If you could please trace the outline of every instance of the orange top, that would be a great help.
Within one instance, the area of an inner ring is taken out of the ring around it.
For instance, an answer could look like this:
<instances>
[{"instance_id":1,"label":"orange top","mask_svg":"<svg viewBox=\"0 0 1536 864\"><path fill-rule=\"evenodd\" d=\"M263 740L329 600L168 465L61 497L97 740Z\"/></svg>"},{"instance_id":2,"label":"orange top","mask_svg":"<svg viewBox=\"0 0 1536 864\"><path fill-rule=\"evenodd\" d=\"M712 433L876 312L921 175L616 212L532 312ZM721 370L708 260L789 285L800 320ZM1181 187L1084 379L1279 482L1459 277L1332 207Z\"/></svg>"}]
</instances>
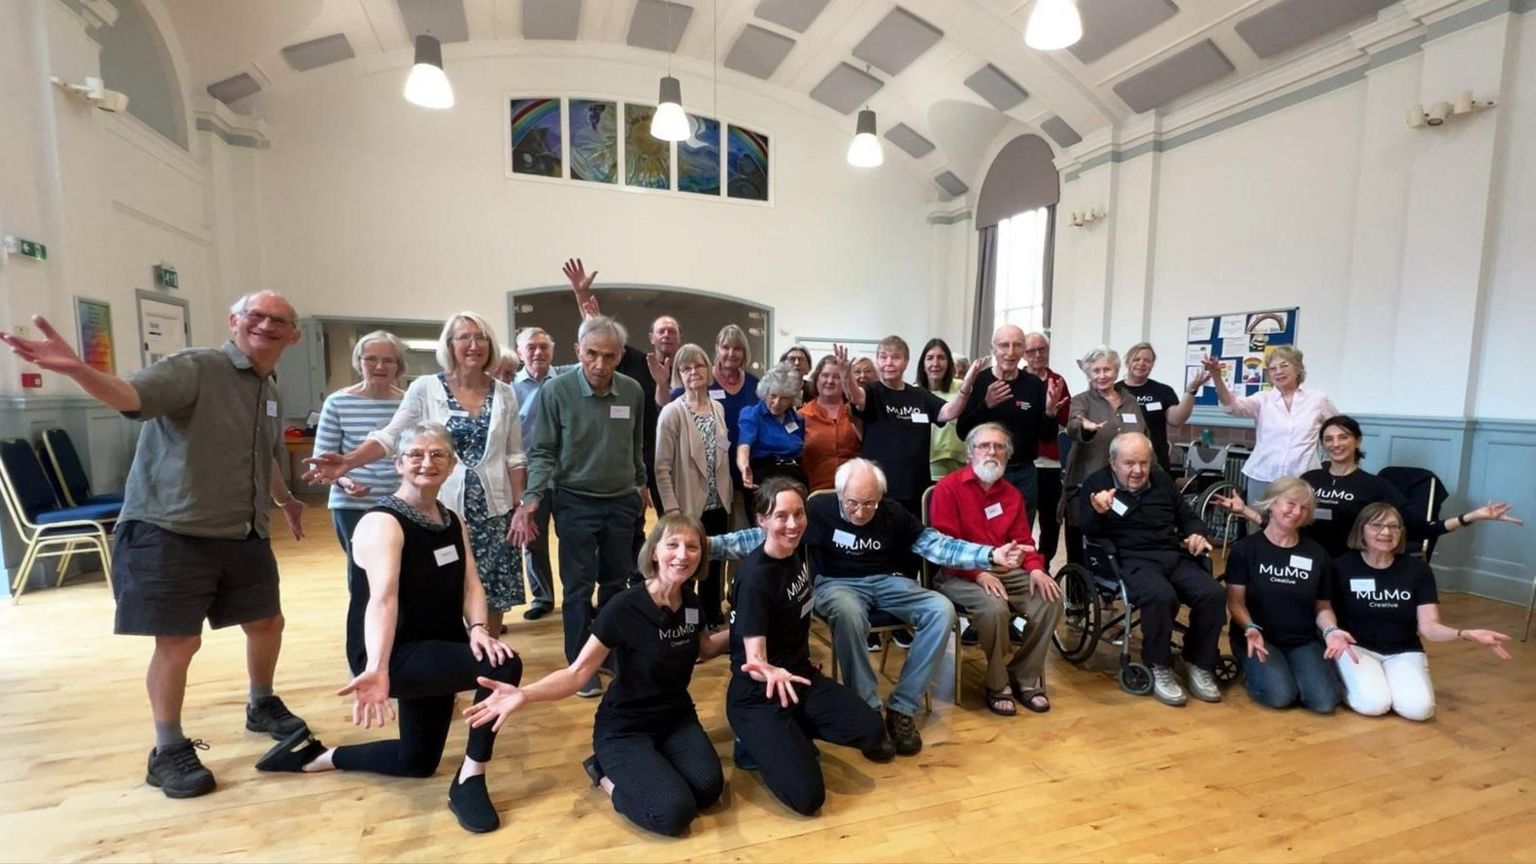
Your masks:
<instances>
[{"instance_id":1,"label":"orange top","mask_svg":"<svg viewBox=\"0 0 1536 864\"><path fill-rule=\"evenodd\" d=\"M804 404L798 411L805 423L805 440L802 456L802 464L810 483L810 492L833 488L836 469L844 462L859 455L861 451L861 438L847 404L840 406L835 415L830 415L815 401Z\"/></svg>"}]
</instances>

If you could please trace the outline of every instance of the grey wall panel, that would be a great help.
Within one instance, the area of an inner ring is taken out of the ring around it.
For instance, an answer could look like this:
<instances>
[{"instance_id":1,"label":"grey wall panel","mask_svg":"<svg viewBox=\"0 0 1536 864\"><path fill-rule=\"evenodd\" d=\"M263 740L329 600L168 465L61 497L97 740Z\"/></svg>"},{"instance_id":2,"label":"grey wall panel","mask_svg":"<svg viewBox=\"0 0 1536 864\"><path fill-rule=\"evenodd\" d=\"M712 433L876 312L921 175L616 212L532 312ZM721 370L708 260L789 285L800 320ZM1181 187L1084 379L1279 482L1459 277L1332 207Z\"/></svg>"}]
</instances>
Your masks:
<instances>
[{"instance_id":1,"label":"grey wall panel","mask_svg":"<svg viewBox=\"0 0 1536 864\"><path fill-rule=\"evenodd\" d=\"M1211 40L1207 39L1193 45L1137 73L1114 85L1113 89L1135 111L1139 113L1156 108L1231 74L1236 68Z\"/></svg>"}]
</instances>

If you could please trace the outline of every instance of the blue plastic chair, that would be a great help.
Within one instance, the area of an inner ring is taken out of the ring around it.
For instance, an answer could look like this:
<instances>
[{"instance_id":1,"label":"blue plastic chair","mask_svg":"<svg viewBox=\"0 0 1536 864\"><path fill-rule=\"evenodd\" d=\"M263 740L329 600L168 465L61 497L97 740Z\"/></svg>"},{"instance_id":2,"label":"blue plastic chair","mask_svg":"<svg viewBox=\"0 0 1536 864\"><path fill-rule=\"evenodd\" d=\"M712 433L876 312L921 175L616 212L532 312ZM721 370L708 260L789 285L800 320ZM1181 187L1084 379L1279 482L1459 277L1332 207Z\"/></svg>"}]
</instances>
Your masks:
<instances>
[{"instance_id":1,"label":"blue plastic chair","mask_svg":"<svg viewBox=\"0 0 1536 864\"><path fill-rule=\"evenodd\" d=\"M89 481L77 451L67 431L61 428L43 430L41 448L44 460L51 469L51 479L59 498L65 506L73 507L94 504L123 504L124 496L119 493L92 495Z\"/></svg>"},{"instance_id":2,"label":"blue plastic chair","mask_svg":"<svg viewBox=\"0 0 1536 864\"><path fill-rule=\"evenodd\" d=\"M119 503L102 503L73 507L62 507L35 452L29 443L20 439L0 441L0 494L26 550L12 582L13 603L24 593L30 568L41 558L60 557L58 585L62 583L69 561L76 552L99 554L110 587L110 545L108 524L116 519L121 509Z\"/></svg>"}]
</instances>

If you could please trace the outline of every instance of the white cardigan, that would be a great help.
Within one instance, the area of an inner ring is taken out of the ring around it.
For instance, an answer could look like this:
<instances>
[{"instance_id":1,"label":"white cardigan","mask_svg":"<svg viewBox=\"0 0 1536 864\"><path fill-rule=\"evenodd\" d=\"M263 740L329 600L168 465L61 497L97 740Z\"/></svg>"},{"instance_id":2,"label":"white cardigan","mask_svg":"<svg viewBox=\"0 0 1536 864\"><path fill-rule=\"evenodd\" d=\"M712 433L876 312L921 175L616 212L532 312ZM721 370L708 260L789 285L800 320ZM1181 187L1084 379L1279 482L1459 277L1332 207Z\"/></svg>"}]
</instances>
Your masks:
<instances>
[{"instance_id":1,"label":"white cardigan","mask_svg":"<svg viewBox=\"0 0 1536 864\"><path fill-rule=\"evenodd\" d=\"M476 472L485 491L490 515L499 516L515 508L508 471L527 465L521 439L518 404L515 392L509 385L493 379L494 397L485 450L480 463L468 467L461 458L439 492L439 500L464 519L464 478L466 469ZM384 429L369 433L368 438L380 443L389 457L394 455L395 443L402 432L419 422L434 422L446 425L450 415L447 390L436 374L419 377L412 382L392 420Z\"/></svg>"}]
</instances>

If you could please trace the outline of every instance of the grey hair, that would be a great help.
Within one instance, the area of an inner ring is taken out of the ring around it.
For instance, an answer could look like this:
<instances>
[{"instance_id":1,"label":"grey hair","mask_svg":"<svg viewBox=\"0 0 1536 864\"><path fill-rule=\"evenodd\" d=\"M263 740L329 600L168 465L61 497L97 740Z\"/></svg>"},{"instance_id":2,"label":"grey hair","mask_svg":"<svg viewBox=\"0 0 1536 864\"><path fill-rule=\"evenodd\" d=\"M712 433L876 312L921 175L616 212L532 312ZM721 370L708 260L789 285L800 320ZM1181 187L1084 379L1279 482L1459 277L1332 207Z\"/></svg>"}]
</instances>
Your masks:
<instances>
[{"instance_id":1,"label":"grey hair","mask_svg":"<svg viewBox=\"0 0 1536 864\"><path fill-rule=\"evenodd\" d=\"M803 395L802 384L802 376L790 364L780 362L762 374L756 391L759 398L765 400L771 395L796 397L796 402Z\"/></svg>"},{"instance_id":2,"label":"grey hair","mask_svg":"<svg viewBox=\"0 0 1536 864\"><path fill-rule=\"evenodd\" d=\"M285 303L297 318L297 311L289 300L279 292L268 290L262 290L246 294L240 297L230 306L229 315L243 315L251 301L260 296L269 296L280 300Z\"/></svg>"},{"instance_id":3,"label":"grey hair","mask_svg":"<svg viewBox=\"0 0 1536 864\"><path fill-rule=\"evenodd\" d=\"M688 343L679 347L672 360L672 373L671 386L675 388L682 388L681 371L686 365L702 364L705 368L704 373L707 387L713 383L710 358L707 352L700 345L693 343Z\"/></svg>"},{"instance_id":4,"label":"grey hair","mask_svg":"<svg viewBox=\"0 0 1536 864\"><path fill-rule=\"evenodd\" d=\"M1108 360L1116 369L1121 368L1121 362L1120 355L1113 349L1106 345L1101 345L1089 350L1078 362L1079 367L1085 374L1095 361L1102 359Z\"/></svg>"},{"instance_id":5,"label":"grey hair","mask_svg":"<svg viewBox=\"0 0 1536 864\"><path fill-rule=\"evenodd\" d=\"M436 352L436 359L443 372L451 373L456 369L452 344L453 332L459 321L466 321L475 325L486 339L486 359L480 370L490 375L500 361L499 342L491 325L483 316L471 311L462 311L446 319L440 335Z\"/></svg>"},{"instance_id":6,"label":"grey hair","mask_svg":"<svg viewBox=\"0 0 1536 864\"><path fill-rule=\"evenodd\" d=\"M589 337L606 335L617 340L621 348L628 343L628 334L624 327L612 317L600 315L584 319L578 329L577 338L578 343L584 343Z\"/></svg>"},{"instance_id":7,"label":"grey hair","mask_svg":"<svg viewBox=\"0 0 1536 864\"><path fill-rule=\"evenodd\" d=\"M373 342L384 342L389 344L395 352L397 363L396 381L406 374L407 369L406 348L403 342L391 332L381 329L372 331L359 338L352 352L351 359L352 367L361 375L365 373L362 367L362 359L367 345Z\"/></svg>"},{"instance_id":8,"label":"grey hair","mask_svg":"<svg viewBox=\"0 0 1536 864\"><path fill-rule=\"evenodd\" d=\"M856 471L867 470L872 473L876 480L882 497L885 495L888 487L885 473L876 462L866 459L856 457L843 463L837 468L834 479L834 486L840 499Z\"/></svg>"},{"instance_id":9,"label":"grey hair","mask_svg":"<svg viewBox=\"0 0 1536 864\"><path fill-rule=\"evenodd\" d=\"M542 335L552 343L553 339L549 335L543 328L537 327L524 327L516 334L515 344L518 349L524 348L528 342L532 341L537 336Z\"/></svg>"},{"instance_id":10,"label":"grey hair","mask_svg":"<svg viewBox=\"0 0 1536 864\"><path fill-rule=\"evenodd\" d=\"M1025 341L1028 341L1032 337L1037 337L1045 343L1048 348L1051 344L1051 339L1043 332L1036 331L1025 333Z\"/></svg>"},{"instance_id":11,"label":"grey hair","mask_svg":"<svg viewBox=\"0 0 1536 864\"><path fill-rule=\"evenodd\" d=\"M1109 458L1112 462L1117 459L1125 444L1138 443L1145 446L1150 453L1154 452L1149 438L1144 433L1133 431L1128 431L1117 434L1111 441L1109 447Z\"/></svg>"},{"instance_id":12,"label":"grey hair","mask_svg":"<svg viewBox=\"0 0 1536 864\"><path fill-rule=\"evenodd\" d=\"M452 436L446 426L440 423L428 421L424 421L413 424L402 431L395 442L395 454L398 459L408 444L421 436L430 436L436 438L457 455Z\"/></svg>"},{"instance_id":13,"label":"grey hair","mask_svg":"<svg viewBox=\"0 0 1536 864\"><path fill-rule=\"evenodd\" d=\"M974 449L975 439L983 432L995 431L1002 434L1006 447L1006 455L1011 458L1014 451L1014 446L1011 433L1001 424L997 422L987 422L974 427L965 437L964 442L969 455Z\"/></svg>"}]
</instances>

